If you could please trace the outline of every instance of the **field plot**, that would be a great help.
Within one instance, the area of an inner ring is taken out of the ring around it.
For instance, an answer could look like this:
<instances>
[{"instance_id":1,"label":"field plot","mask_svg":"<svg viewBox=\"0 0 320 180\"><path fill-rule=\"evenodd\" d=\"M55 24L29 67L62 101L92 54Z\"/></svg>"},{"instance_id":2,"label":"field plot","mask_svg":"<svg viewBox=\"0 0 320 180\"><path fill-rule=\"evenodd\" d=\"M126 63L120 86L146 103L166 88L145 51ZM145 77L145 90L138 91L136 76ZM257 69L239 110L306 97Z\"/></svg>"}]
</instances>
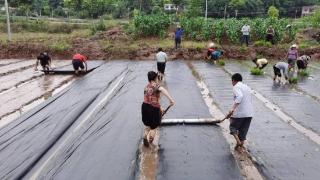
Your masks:
<instances>
[{"instance_id":1,"label":"field plot","mask_svg":"<svg viewBox=\"0 0 320 180\"><path fill-rule=\"evenodd\" d=\"M319 95L317 90L320 74L316 69L320 64L312 64L311 74L312 78L305 78L293 86L273 84L271 65L265 69L266 73L261 76L250 76L250 62L226 61L226 67L198 61L171 61L167 63L165 79L161 84L169 90L176 103L163 118L170 119L186 119L221 118L231 107L233 99L231 79L232 74L238 72L243 75L245 83L253 89L252 98L255 113L249 131L246 145L247 153L239 153L233 150L235 143L228 131L228 120L219 125L181 125L162 126L157 131L157 138L152 146L148 148L143 147L141 140L144 126L141 121L141 104L143 100L143 90L147 83L147 71L156 70L156 64L151 61L109 61L85 76L76 78L72 75L54 75L46 76L38 72L34 73L27 63L16 60L9 64L7 60L0 65L0 72L4 72L5 76L1 76L0 82L6 84L2 87L0 101L5 102L1 106L0 113L4 116L14 112L49 93L49 97L39 103L16 119L12 119L1 125L5 119L0 120L0 179L137 179L141 180L152 179L290 179L317 179L320 175L320 123L318 119L320 106ZM169 104L163 97L162 102L164 107ZM17 72L24 73L22 77L16 77ZM9 70L2 69L7 66ZM59 88L58 92L52 93Z\"/></svg>"}]
</instances>

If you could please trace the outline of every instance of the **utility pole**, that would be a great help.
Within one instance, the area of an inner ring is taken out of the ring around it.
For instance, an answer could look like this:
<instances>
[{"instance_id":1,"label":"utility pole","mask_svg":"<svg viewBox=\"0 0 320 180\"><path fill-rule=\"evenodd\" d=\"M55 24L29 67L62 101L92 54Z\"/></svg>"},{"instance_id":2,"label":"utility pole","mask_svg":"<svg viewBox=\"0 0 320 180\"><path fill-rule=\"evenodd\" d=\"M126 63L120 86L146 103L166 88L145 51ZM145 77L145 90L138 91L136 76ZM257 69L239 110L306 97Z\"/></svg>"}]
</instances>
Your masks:
<instances>
[{"instance_id":1,"label":"utility pole","mask_svg":"<svg viewBox=\"0 0 320 180\"><path fill-rule=\"evenodd\" d=\"M226 19L227 9L227 4L225 4L224 13L224 19Z\"/></svg>"},{"instance_id":2,"label":"utility pole","mask_svg":"<svg viewBox=\"0 0 320 180\"><path fill-rule=\"evenodd\" d=\"M10 22L9 11L8 4L7 0L5 0L5 7L6 11L7 23L7 29L8 37L8 41L11 41L12 40L11 35Z\"/></svg>"},{"instance_id":3,"label":"utility pole","mask_svg":"<svg viewBox=\"0 0 320 180\"><path fill-rule=\"evenodd\" d=\"M208 2L207 1L209 0L206 0L206 4L205 17L206 22L207 20L207 12L208 14L207 10L208 6Z\"/></svg>"}]
</instances>

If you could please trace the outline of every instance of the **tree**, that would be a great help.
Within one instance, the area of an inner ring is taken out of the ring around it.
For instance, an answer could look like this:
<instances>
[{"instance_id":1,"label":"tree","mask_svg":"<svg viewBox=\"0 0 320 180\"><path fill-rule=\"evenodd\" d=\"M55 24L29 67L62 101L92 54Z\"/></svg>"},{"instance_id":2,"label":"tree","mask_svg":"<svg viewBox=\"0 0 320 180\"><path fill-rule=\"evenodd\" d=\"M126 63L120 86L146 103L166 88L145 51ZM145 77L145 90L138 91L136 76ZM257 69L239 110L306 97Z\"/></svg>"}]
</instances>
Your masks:
<instances>
[{"instance_id":1,"label":"tree","mask_svg":"<svg viewBox=\"0 0 320 180\"><path fill-rule=\"evenodd\" d=\"M268 16L272 18L278 18L279 16L279 10L274 6L270 6L268 12Z\"/></svg>"},{"instance_id":2,"label":"tree","mask_svg":"<svg viewBox=\"0 0 320 180\"><path fill-rule=\"evenodd\" d=\"M190 17L195 17L200 16L202 15L203 7L202 2L198 0L188 0L187 12L187 16Z\"/></svg>"}]
</instances>

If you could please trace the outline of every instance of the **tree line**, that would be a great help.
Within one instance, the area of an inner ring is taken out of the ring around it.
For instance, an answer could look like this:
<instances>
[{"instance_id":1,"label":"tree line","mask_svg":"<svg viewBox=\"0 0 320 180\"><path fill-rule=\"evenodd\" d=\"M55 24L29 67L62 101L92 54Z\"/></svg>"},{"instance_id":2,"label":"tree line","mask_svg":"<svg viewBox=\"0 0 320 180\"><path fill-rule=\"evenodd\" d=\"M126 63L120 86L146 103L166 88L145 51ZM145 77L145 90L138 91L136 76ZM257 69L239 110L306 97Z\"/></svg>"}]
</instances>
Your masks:
<instances>
[{"instance_id":1,"label":"tree line","mask_svg":"<svg viewBox=\"0 0 320 180\"><path fill-rule=\"evenodd\" d=\"M80 18L98 18L102 16L106 18L122 18L131 16L135 9L145 13L150 14L164 10L164 4L173 4L177 5L179 13L183 13L188 12L194 16L204 16L206 5L206 0L8 0L12 13L16 15L27 16L58 16L65 17L70 16ZM280 16L287 17L291 17L300 16L302 6L315 5L320 5L320 0L207 0L207 11L209 17L261 17L266 16L269 7L274 6L279 10ZM175 11L170 13L177 13ZM0 2L5 2L1 0Z\"/></svg>"}]
</instances>

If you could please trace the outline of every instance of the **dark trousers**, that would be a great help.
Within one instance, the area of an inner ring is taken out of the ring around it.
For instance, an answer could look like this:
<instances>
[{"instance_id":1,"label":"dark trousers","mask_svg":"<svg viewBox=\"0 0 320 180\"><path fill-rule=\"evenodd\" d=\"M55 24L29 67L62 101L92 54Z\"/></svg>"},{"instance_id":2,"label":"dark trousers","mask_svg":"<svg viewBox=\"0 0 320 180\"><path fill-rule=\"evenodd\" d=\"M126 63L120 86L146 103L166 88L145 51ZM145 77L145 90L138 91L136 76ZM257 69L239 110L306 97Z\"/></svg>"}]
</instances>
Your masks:
<instances>
[{"instance_id":1,"label":"dark trousers","mask_svg":"<svg viewBox=\"0 0 320 180\"><path fill-rule=\"evenodd\" d=\"M241 46L243 43L247 43L246 44L248 47L249 45L250 36L248 35L242 35L241 42Z\"/></svg>"},{"instance_id":2,"label":"dark trousers","mask_svg":"<svg viewBox=\"0 0 320 180\"><path fill-rule=\"evenodd\" d=\"M271 34L267 34L266 39L266 41L268 41L272 43L273 44L274 44L273 35Z\"/></svg>"},{"instance_id":3,"label":"dark trousers","mask_svg":"<svg viewBox=\"0 0 320 180\"><path fill-rule=\"evenodd\" d=\"M246 140L246 136L249 129L252 117L246 117L242 118L231 118L230 121L230 127L229 125L230 130L230 134L234 135L238 135L238 136L241 142L242 141Z\"/></svg>"},{"instance_id":4,"label":"dark trousers","mask_svg":"<svg viewBox=\"0 0 320 180\"><path fill-rule=\"evenodd\" d=\"M181 38L175 38L175 47L176 49L181 47Z\"/></svg>"}]
</instances>

